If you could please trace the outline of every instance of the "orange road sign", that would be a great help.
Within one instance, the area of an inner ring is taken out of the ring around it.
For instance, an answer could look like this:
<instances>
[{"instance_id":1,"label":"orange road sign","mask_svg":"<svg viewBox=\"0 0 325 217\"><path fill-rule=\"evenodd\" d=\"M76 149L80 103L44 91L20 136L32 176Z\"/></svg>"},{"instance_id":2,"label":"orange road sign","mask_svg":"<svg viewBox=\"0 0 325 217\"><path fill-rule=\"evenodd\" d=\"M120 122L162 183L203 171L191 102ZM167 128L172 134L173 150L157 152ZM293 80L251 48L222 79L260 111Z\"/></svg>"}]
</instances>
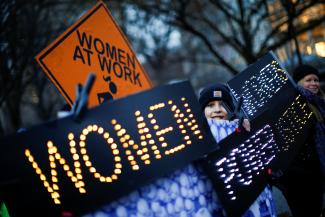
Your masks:
<instances>
[{"instance_id":1,"label":"orange road sign","mask_svg":"<svg viewBox=\"0 0 325 217\"><path fill-rule=\"evenodd\" d=\"M152 83L141 65L126 38L114 20L104 2L99 2L53 42L36 56L36 60L40 65L47 75L60 91L71 106L76 97L76 85L85 81L89 73L95 73L97 78L89 95L89 107L94 106L102 103L107 100L114 99L147 89L152 87Z\"/></svg>"}]
</instances>

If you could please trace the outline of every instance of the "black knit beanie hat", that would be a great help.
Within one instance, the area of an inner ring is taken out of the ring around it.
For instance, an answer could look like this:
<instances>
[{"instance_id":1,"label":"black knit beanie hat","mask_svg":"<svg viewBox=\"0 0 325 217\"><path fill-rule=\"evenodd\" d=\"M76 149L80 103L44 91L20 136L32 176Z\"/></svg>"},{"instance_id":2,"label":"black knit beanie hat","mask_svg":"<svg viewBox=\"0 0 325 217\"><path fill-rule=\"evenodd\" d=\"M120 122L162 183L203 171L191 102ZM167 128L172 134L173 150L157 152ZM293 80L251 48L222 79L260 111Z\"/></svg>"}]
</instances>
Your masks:
<instances>
[{"instance_id":1,"label":"black knit beanie hat","mask_svg":"<svg viewBox=\"0 0 325 217\"><path fill-rule=\"evenodd\" d=\"M224 101L222 102L226 105L226 109L230 111L227 112L233 112L234 110L234 105L230 92L229 88L225 85L220 83L216 83L214 84L209 86L205 88L200 92L199 101L201 105L202 110L204 110L204 109L208 103L215 100L220 101Z\"/></svg>"},{"instance_id":2,"label":"black knit beanie hat","mask_svg":"<svg viewBox=\"0 0 325 217\"><path fill-rule=\"evenodd\" d=\"M319 78L319 73L317 69L310 65L302 65L298 66L294 71L293 74L293 78L295 82L298 82L303 78L308 75L313 74L318 76Z\"/></svg>"}]
</instances>

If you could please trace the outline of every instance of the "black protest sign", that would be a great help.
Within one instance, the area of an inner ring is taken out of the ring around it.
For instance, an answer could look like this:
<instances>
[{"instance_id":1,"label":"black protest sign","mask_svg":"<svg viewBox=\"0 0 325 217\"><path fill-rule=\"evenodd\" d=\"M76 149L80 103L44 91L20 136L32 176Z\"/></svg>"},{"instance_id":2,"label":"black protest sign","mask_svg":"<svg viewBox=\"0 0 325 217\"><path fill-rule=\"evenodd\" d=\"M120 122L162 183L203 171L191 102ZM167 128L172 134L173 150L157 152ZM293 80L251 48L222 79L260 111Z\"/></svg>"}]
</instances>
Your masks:
<instances>
[{"instance_id":1,"label":"black protest sign","mask_svg":"<svg viewBox=\"0 0 325 217\"><path fill-rule=\"evenodd\" d=\"M243 109L250 119L254 118L266 110L274 96L277 93L283 88L290 84L288 77L284 69L282 69L272 52L270 52L262 58L253 64L249 66L237 76L233 79L228 82L228 85L237 101L243 95Z\"/></svg>"},{"instance_id":2,"label":"black protest sign","mask_svg":"<svg viewBox=\"0 0 325 217\"><path fill-rule=\"evenodd\" d=\"M220 149L210 154L205 164L206 170L213 182L220 198L228 215L234 217L241 216L255 200L266 185L270 178L270 172L280 170L285 171L305 140L312 114L305 101L301 95L299 95L294 86L290 81L289 77L276 61L272 54L268 54L230 81L229 85L237 97L243 96L245 112L252 118L251 123L252 132L233 133L219 143ZM243 84L247 86L237 86Z\"/></svg>"},{"instance_id":3,"label":"black protest sign","mask_svg":"<svg viewBox=\"0 0 325 217\"><path fill-rule=\"evenodd\" d=\"M0 163L2 174L0 181L2 186L1 190L9 210L15 216L22 216L26 213L38 213L44 216L56 216L63 210L67 210L77 214L93 210L106 203L110 202L157 177L164 175L201 157L215 149L216 145L210 132L194 93L188 81L182 83L165 86L107 103L87 111L80 123L73 121L71 117L53 121L14 136L6 138L1 141L1 156Z\"/></svg>"}]
</instances>

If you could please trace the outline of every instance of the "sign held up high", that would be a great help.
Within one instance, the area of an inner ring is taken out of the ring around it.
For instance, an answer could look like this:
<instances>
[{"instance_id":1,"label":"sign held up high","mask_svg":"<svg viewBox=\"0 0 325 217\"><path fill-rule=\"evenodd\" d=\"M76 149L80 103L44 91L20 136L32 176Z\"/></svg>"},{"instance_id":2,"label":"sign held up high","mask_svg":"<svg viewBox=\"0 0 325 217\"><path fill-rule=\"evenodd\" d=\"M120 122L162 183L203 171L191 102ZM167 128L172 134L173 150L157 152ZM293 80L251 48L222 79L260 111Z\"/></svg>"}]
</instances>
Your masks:
<instances>
[{"instance_id":1,"label":"sign held up high","mask_svg":"<svg viewBox=\"0 0 325 217\"><path fill-rule=\"evenodd\" d=\"M147 89L152 87L151 82L138 60L126 38L116 23L103 2L99 2L51 44L36 56L37 61L40 65L47 75L60 91L67 101L71 106L75 98L75 87L78 83L82 83L87 77L89 73L95 73L97 78L89 97L89 106L94 106L102 103L107 100L114 99Z\"/></svg>"}]
</instances>

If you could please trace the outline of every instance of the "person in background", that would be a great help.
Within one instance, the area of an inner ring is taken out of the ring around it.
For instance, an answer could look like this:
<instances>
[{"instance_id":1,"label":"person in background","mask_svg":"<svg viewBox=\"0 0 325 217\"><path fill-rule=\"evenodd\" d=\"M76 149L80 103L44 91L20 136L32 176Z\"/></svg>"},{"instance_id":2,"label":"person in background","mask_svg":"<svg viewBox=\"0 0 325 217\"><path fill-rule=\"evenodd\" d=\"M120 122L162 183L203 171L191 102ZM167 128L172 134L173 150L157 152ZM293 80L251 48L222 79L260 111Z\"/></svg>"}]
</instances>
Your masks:
<instances>
[{"instance_id":1,"label":"person in background","mask_svg":"<svg viewBox=\"0 0 325 217\"><path fill-rule=\"evenodd\" d=\"M325 172L325 124L324 126L325 109L324 92L320 89L319 74L317 69L309 65L300 65L293 71L293 79L298 84L296 88L300 94L306 98L309 107L313 113L312 125L309 130L307 138L294 160L289 167L279 179L276 185L282 192L288 203L290 209L294 217L317 217L321 216L323 196L323 179Z\"/></svg>"},{"instance_id":2,"label":"person in background","mask_svg":"<svg viewBox=\"0 0 325 217\"><path fill-rule=\"evenodd\" d=\"M320 88L320 85L319 72L317 69L312 66L308 65L300 65L294 70L293 74L293 78L296 83L300 86L307 90L313 94L318 96L319 97L324 101L325 95L324 91Z\"/></svg>"},{"instance_id":3,"label":"person in background","mask_svg":"<svg viewBox=\"0 0 325 217\"><path fill-rule=\"evenodd\" d=\"M204 114L207 119L210 126L210 129L216 141L218 142L226 137L230 134L234 132L236 128L237 128L242 126L238 126L238 120L228 120L231 113L234 112L235 107L230 92L229 88L225 85L220 83L215 83L205 88L200 92L199 101ZM255 201L245 213L243 216L246 217L271 217L276 216L275 207L274 202L272 198L272 194L269 186L267 186ZM250 131L250 124L248 120L244 119L242 128L243 127L246 131Z\"/></svg>"}]
</instances>

